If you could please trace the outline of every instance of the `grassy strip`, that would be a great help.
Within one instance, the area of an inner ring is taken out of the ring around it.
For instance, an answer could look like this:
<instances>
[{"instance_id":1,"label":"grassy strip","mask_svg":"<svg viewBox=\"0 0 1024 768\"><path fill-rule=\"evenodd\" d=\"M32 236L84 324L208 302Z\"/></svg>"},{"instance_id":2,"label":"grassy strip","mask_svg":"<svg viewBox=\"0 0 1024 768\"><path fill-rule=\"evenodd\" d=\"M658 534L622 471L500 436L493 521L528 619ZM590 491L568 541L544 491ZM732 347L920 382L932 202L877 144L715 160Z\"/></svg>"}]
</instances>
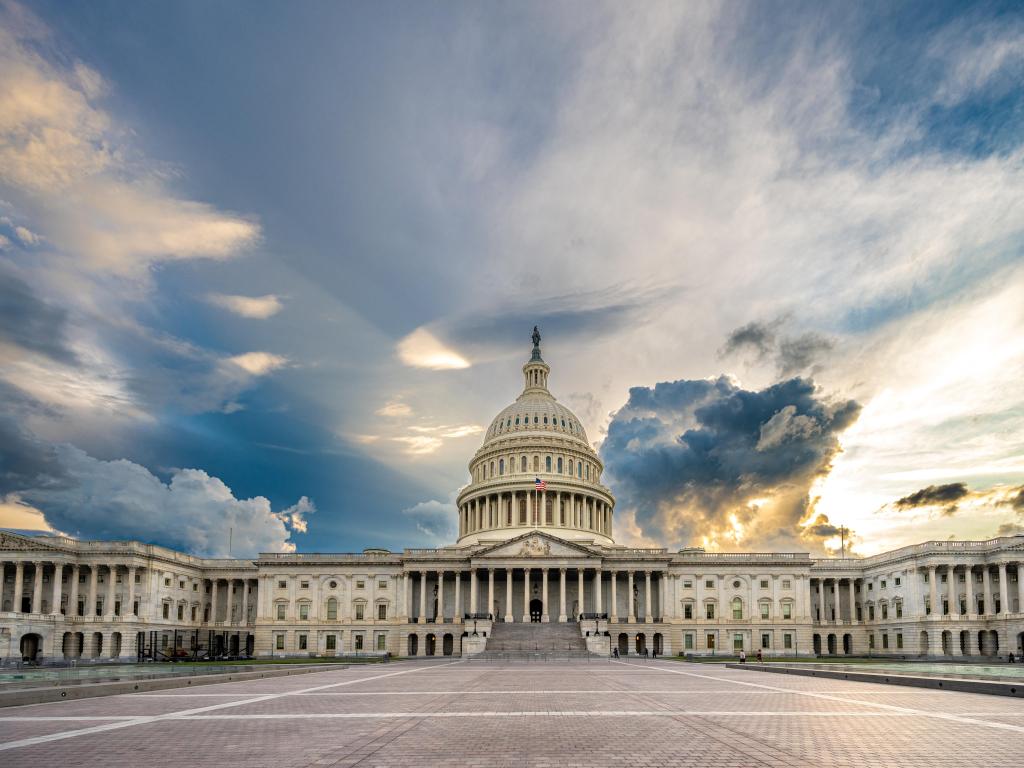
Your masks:
<instances>
[{"instance_id":1,"label":"grassy strip","mask_svg":"<svg viewBox=\"0 0 1024 768\"><path fill-rule=\"evenodd\" d=\"M176 666L195 667L220 666L284 665L298 664L302 665L321 664L364 664L383 663L384 659L380 657L313 657L311 658L296 658L274 659L264 658L248 660L214 661L185 661L173 662Z\"/></svg>"},{"instance_id":2,"label":"grassy strip","mask_svg":"<svg viewBox=\"0 0 1024 768\"><path fill-rule=\"evenodd\" d=\"M793 657L766 657L759 663L754 656L748 656L747 663L819 664L859 664L863 665L884 664L903 661L890 659L858 657L823 658ZM682 662L705 663L739 663L739 656L696 656L689 658L682 656L666 656L661 658Z\"/></svg>"}]
</instances>

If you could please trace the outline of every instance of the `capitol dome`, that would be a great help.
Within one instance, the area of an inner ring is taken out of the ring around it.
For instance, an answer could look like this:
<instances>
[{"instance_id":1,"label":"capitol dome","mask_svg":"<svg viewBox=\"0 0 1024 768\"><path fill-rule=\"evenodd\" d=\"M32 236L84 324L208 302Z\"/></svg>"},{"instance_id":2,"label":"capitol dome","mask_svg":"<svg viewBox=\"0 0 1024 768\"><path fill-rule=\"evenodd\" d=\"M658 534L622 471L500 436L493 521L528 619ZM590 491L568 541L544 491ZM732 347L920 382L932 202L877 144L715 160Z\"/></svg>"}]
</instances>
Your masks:
<instances>
[{"instance_id":1,"label":"capitol dome","mask_svg":"<svg viewBox=\"0 0 1024 768\"><path fill-rule=\"evenodd\" d=\"M532 356L523 367L524 389L514 402L499 412L486 431L483 444L469 463L471 482L459 493L459 545L502 541L532 530L541 530L565 539L611 545L614 498L601 481L604 466L589 442L581 422L571 410L558 402L548 389L549 367L541 356L539 331L534 330Z\"/></svg>"}]
</instances>

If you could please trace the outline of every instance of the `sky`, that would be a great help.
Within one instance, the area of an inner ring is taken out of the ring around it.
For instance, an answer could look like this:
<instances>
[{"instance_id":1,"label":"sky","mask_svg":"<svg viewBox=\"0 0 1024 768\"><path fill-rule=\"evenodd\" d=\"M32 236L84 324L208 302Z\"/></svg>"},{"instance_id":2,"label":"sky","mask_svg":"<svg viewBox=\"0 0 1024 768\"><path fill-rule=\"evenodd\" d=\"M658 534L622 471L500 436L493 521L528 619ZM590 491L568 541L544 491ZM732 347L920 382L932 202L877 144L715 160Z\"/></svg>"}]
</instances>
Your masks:
<instances>
[{"instance_id":1,"label":"sky","mask_svg":"<svg viewBox=\"0 0 1024 768\"><path fill-rule=\"evenodd\" d=\"M94 538L135 539L211 556L433 546L453 541L455 497L490 419L518 395L533 326L540 326L554 394L577 413L606 466L605 479L616 496L615 537L627 545L837 553L865 555L929 539L980 539L1024 531L1024 14L1017 3L436 3L94 2L0 3L0 527Z\"/></svg>"}]
</instances>

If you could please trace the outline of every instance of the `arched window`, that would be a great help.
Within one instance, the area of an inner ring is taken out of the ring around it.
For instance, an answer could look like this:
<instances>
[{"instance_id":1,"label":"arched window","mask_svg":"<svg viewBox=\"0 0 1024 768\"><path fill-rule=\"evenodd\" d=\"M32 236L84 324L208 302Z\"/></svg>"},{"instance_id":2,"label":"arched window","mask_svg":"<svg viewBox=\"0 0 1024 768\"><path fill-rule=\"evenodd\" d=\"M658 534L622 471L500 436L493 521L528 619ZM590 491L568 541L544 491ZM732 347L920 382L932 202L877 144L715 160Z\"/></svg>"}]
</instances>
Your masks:
<instances>
[{"instance_id":1,"label":"arched window","mask_svg":"<svg viewBox=\"0 0 1024 768\"><path fill-rule=\"evenodd\" d=\"M515 424L518 426L520 423L520 418L518 415L515 420Z\"/></svg>"},{"instance_id":2,"label":"arched window","mask_svg":"<svg viewBox=\"0 0 1024 768\"><path fill-rule=\"evenodd\" d=\"M578 462L577 465L577 476L581 478L582 478L582 462Z\"/></svg>"},{"instance_id":3,"label":"arched window","mask_svg":"<svg viewBox=\"0 0 1024 768\"><path fill-rule=\"evenodd\" d=\"M564 418L562 419L561 420L561 427L564 429L566 427L566 423Z\"/></svg>"},{"instance_id":4,"label":"arched window","mask_svg":"<svg viewBox=\"0 0 1024 768\"><path fill-rule=\"evenodd\" d=\"M490 464L490 474L493 478L494 474L495 466L493 461L491 461Z\"/></svg>"},{"instance_id":5,"label":"arched window","mask_svg":"<svg viewBox=\"0 0 1024 768\"><path fill-rule=\"evenodd\" d=\"M560 474L564 473L563 472L563 461L562 457L558 457L557 462L557 472Z\"/></svg>"},{"instance_id":6,"label":"arched window","mask_svg":"<svg viewBox=\"0 0 1024 768\"><path fill-rule=\"evenodd\" d=\"M590 479L590 466L588 463L585 468L586 481Z\"/></svg>"},{"instance_id":7,"label":"arched window","mask_svg":"<svg viewBox=\"0 0 1024 768\"><path fill-rule=\"evenodd\" d=\"M734 597L731 603L732 617L734 619L743 619L743 607L741 598L737 597Z\"/></svg>"},{"instance_id":8,"label":"arched window","mask_svg":"<svg viewBox=\"0 0 1024 768\"><path fill-rule=\"evenodd\" d=\"M545 471L549 473L552 471L552 456L546 456L545 463Z\"/></svg>"},{"instance_id":9,"label":"arched window","mask_svg":"<svg viewBox=\"0 0 1024 768\"><path fill-rule=\"evenodd\" d=\"M521 469L520 471L525 473L527 470L527 458L524 454L522 457L521 455Z\"/></svg>"},{"instance_id":10,"label":"arched window","mask_svg":"<svg viewBox=\"0 0 1024 768\"><path fill-rule=\"evenodd\" d=\"M548 423L548 417L546 414L543 419L543 422L546 426Z\"/></svg>"},{"instance_id":11,"label":"arched window","mask_svg":"<svg viewBox=\"0 0 1024 768\"><path fill-rule=\"evenodd\" d=\"M535 455L533 458L533 470L535 471L539 471L539 456Z\"/></svg>"},{"instance_id":12,"label":"arched window","mask_svg":"<svg viewBox=\"0 0 1024 768\"><path fill-rule=\"evenodd\" d=\"M534 419L533 417L534 424L538 424L539 423L539 419L537 415L534 415Z\"/></svg>"},{"instance_id":13,"label":"arched window","mask_svg":"<svg viewBox=\"0 0 1024 768\"><path fill-rule=\"evenodd\" d=\"M337 606L338 604L336 599L332 597L327 602L327 619L332 621L337 619Z\"/></svg>"},{"instance_id":14,"label":"arched window","mask_svg":"<svg viewBox=\"0 0 1024 768\"><path fill-rule=\"evenodd\" d=\"M499 475L504 475L505 469L505 462L503 458L499 460Z\"/></svg>"}]
</instances>

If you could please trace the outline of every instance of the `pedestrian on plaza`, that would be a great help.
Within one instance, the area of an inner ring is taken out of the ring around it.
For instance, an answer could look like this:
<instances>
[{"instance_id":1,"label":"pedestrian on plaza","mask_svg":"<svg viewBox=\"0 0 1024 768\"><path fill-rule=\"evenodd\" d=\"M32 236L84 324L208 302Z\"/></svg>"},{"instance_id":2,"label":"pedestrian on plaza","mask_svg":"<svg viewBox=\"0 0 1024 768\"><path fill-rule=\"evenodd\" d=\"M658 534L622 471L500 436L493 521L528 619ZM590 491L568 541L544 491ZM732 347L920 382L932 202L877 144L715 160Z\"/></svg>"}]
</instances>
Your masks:
<instances>
[{"instance_id":1,"label":"pedestrian on plaza","mask_svg":"<svg viewBox=\"0 0 1024 768\"><path fill-rule=\"evenodd\" d=\"M1012 664L1015 663L1015 657L1012 651L1009 654L1008 659L1008 663Z\"/></svg>"},{"instance_id":2,"label":"pedestrian on plaza","mask_svg":"<svg viewBox=\"0 0 1024 768\"><path fill-rule=\"evenodd\" d=\"M763 659L762 650L759 648L756 653L756 658L758 663L762 663Z\"/></svg>"},{"instance_id":3,"label":"pedestrian on plaza","mask_svg":"<svg viewBox=\"0 0 1024 768\"><path fill-rule=\"evenodd\" d=\"M739 659L740 663L745 663L746 659L746 654L744 650L741 650L739 655Z\"/></svg>"}]
</instances>

